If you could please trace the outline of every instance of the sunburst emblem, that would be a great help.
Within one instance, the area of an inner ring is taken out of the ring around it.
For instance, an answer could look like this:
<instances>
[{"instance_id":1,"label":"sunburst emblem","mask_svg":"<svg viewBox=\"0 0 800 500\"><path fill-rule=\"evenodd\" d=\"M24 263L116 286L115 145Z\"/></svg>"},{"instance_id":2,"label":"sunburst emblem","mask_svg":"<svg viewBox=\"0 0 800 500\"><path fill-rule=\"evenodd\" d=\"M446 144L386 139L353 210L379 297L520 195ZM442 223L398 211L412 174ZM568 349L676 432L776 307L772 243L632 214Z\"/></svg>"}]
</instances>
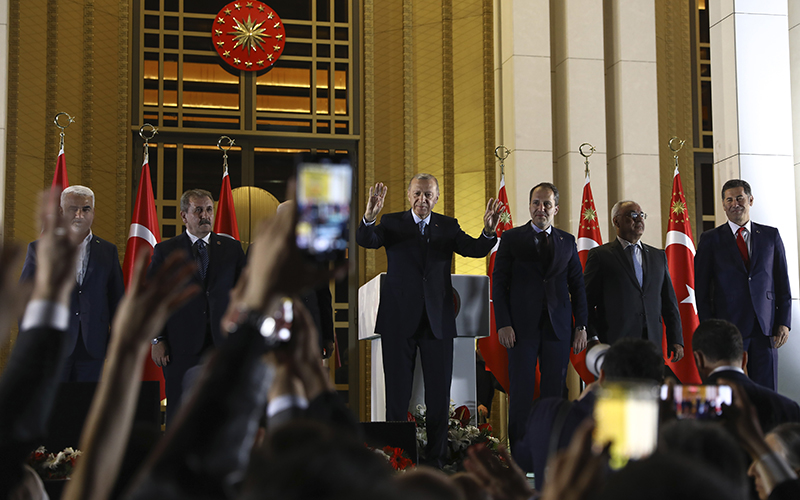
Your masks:
<instances>
[{"instance_id":1,"label":"sunburst emblem","mask_svg":"<svg viewBox=\"0 0 800 500\"><path fill-rule=\"evenodd\" d=\"M683 201L677 200L672 204L672 205L671 209L672 213L678 215L682 214L686 212L686 205Z\"/></svg>"},{"instance_id":2,"label":"sunburst emblem","mask_svg":"<svg viewBox=\"0 0 800 500\"><path fill-rule=\"evenodd\" d=\"M593 208L589 207L584 210L582 214L583 220L591 222L595 220L596 220L597 216L596 217L596 212Z\"/></svg>"},{"instance_id":3,"label":"sunburst emblem","mask_svg":"<svg viewBox=\"0 0 800 500\"><path fill-rule=\"evenodd\" d=\"M240 46L247 49L248 53L252 50L263 49L262 43L264 42L264 39L271 36L265 33L266 29L262 27L263 22L254 22L249 14L247 20L244 21L234 18L236 25L232 28L236 31L227 33L235 38L236 43L233 48L235 49Z\"/></svg>"},{"instance_id":4,"label":"sunburst emblem","mask_svg":"<svg viewBox=\"0 0 800 500\"><path fill-rule=\"evenodd\" d=\"M501 224L506 225L504 224L509 224L511 221L511 217L509 213L509 212L504 209L503 209L501 213L499 215L499 220Z\"/></svg>"}]
</instances>

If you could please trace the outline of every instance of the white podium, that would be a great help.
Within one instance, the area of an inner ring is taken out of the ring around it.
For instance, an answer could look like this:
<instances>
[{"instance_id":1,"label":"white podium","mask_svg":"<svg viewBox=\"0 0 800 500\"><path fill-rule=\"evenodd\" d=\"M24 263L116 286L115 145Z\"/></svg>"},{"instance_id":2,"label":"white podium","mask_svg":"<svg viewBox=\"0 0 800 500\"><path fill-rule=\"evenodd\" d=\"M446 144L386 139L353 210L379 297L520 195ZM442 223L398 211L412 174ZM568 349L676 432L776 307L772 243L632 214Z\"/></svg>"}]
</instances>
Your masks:
<instances>
[{"instance_id":1,"label":"white podium","mask_svg":"<svg viewBox=\"0 0 800 500\"><path fill-rule=\"evenodd\" d=\"M489 296L489 276L473 275L451 275L452 279L457 336L454 341L453 373L451 387L451 402L456 406L467 405L474 423L477 412L475 339L488 336L490 327ZM376 317L380 300L380 290L386 273L382 273L359 288L359 340L372 340L371 359L371 421L385 421L385 387L380 332L375 332ZM414 384L409 410L413 412L417 404L424 404L424 391L423 376L419 354L415 365Z\"/></svg>"}]
</instances>

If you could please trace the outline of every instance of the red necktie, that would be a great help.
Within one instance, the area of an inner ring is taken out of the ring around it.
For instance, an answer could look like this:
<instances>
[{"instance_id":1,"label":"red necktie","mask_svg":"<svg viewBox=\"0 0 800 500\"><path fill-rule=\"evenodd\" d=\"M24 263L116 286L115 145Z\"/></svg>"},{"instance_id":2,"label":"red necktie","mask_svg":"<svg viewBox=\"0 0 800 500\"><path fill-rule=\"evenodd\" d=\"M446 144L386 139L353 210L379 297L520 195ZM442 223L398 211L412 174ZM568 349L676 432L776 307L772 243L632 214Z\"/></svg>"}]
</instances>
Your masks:
<instances>
[{"instance_id":1,"label":"red necktie","mask_svg":"<svg viewBox=\"0 0 800 500\"><path fill-rule=\"evenodd\" d=\"M750 262L747 246L744 240L743 236L744 228L740 227L737 232L736 240L738 247L746 268L749 270L749 260Z\"/></svg>"}]
</instances>

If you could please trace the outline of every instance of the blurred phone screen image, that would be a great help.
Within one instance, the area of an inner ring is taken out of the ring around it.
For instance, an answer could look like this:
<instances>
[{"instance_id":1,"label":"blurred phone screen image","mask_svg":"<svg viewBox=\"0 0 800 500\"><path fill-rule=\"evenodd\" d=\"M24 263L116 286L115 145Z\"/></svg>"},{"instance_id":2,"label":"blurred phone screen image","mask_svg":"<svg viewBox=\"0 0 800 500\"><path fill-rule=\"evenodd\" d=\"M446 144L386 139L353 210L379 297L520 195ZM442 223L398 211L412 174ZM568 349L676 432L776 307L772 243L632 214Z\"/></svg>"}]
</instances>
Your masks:
<instances>
[{"instance_id":1,"label":"blurred phone screen image","mask_svg":"<svg viewBox=\"0 0 800 500\"><path fill-rule=\"evenodd\" d=\"M722 405L731 405L732 399L732 391L729 385L675 385L674 390L674 410L678 419L686 419L709 420L716 419L722 415ZM665 384L661 389L661 399L667 401L669 387Z\"/></svg>"},{"instance_id":2,"label":"blurred phone screen image","mask_svg":"<svg viewBox=\"0 0 800 500\"><path fill-rule=\"evenodd\" d=\"M297 199L298 220L296 228L296 241L299 249L319 260L339 260L344 258L348 243L348 225L350 217L350 206L352 195L352 169L349 163L299 163L297 170Z\"/></svg>"},{"instance_id":3,"label":"blurred phone screen image","mask_svg":"<svg viewBox=\"0 0 800 500\"><path fill-rule=\"evenodd\" d=\"M629 460L644 459L656 449L658 432L658 386L646 383L626 383L606 383L600 390L594 411L596 425L594 433L594 442L601 446L611 442L609 463L612 469L619 469L625 466Z\"/></svg>"}]
</instances>

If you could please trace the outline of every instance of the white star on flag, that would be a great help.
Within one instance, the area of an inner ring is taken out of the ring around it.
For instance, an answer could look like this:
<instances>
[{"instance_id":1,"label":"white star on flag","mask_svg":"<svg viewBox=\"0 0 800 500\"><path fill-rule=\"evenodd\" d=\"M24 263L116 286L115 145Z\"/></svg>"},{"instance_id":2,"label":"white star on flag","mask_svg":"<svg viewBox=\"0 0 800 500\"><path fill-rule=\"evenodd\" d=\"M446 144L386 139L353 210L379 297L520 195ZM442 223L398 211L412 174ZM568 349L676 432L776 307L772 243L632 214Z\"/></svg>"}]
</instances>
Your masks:
<instances>
[{"instance_id":1,"label":"white star on flag","mask_svg":"<svg viewBox=\"0 0 800 500\"><path fill-rule=\"evenodd\" d=\"M685 285L688 293L688 295L685 299L680 302L683 303L687 303L692 305L694 309L695 314L697 314L697 308L694 289L689 286L690 285Z\"/></svg>"}]
</instances>

